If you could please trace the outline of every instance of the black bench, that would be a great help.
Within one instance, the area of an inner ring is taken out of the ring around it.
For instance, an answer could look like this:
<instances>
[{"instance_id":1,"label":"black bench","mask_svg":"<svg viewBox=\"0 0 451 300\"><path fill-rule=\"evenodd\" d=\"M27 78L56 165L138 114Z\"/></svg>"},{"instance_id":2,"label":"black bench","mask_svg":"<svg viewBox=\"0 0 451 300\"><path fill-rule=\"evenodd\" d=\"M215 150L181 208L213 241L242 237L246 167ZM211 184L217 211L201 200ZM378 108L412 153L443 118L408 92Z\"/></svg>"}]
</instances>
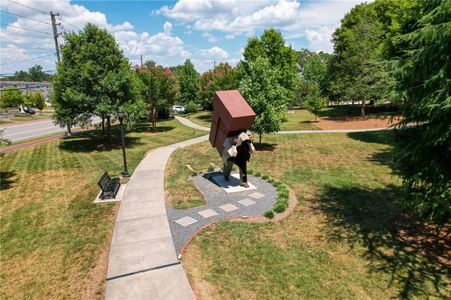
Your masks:
<instances>
[{"instance_id":1,"label":"black bench","mask_svg":"<svg viewBox=\"0 0 451 300\"><path fill-rule=\"evenodd\" d=\"M115 198L116 195L120 187L120 179L118 178L112 178L107 174L109 173L105 172L100 179L98 183L102 191L100 195L100 199L106 199Z\"/></svg>"}]
</instances>

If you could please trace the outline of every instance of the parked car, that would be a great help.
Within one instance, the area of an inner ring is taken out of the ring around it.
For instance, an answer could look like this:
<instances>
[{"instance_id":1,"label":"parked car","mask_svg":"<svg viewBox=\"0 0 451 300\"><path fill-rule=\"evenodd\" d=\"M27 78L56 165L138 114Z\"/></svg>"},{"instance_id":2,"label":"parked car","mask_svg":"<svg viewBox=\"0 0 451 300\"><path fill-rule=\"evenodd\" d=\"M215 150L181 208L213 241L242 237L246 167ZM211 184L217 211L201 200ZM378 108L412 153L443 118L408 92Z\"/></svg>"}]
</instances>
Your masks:
<instances>
[{"instance_id":1,"label":"parked car","mask_svg":"<svg viewBox=\"0 0 451 300\"><path fill-rule=\"evenodd\" d=\"M172 109L173 113L176 114L185 112L185 106L181 105L174 105Z\"/></svg>"},{"instance_id":2,"label":"parked car","mask_svg":"<svg viewBox=\"0 0 451 300\"><path fill-rule=\"evenodd\" d=\"M35 114L35 110L34 110L31 108L26 107L24 110L25 112L32 115Z\"/></svg>"}]
</instances>

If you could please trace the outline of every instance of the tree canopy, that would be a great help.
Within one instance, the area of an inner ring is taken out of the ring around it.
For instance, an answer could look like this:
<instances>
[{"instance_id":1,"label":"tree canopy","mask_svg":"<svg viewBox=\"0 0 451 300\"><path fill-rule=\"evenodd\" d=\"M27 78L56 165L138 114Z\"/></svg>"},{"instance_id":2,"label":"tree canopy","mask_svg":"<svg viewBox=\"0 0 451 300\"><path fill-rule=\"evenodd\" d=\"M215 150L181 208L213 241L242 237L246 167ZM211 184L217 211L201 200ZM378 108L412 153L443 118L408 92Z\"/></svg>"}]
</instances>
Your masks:
<instances>
[{"instance_id":1,"label":"tree canopy","mask_svg":"<svg viewBox=\"0 0 451 300\"><path fill-rule=\"evenodd\" d=\"M191 101L198 104L199 80L199 75L195 69L191 61L188 58L184 63L183 67L180 71L179 76L180 94L180 98L182 103L186 104Z\"/></svg>"},{"instance_id":2,"label":"tree canopy","mask_svg":"<svg viewBox=\"0 0 451 300\"><path fill-rule=\"evenodd\" d=\"M238 88L238 79L237 74L235 69L231 67L228 63L221 63L212 70L207 71L202 74L201 80L199 97L203 108L211 110L212 108L212 102L215 91L224 90L230 90Z\"/></svg>"},{"instance_id":3,"label":"tree canopy","mask_svg":"<svg viewBox=\"0 0 451 300\"><path fill-rule=\"evenodd\" d=\"M54 119L58 124L72 126L78 124L86 124L91 116L95 115L107 120L109 126L111 118L115 118L120 107L127 113L127 120L131 123L142 115L145 110L145 103L140 99L138 81L127 60L118 46L113 36L106 31L92 24L87 24L84 29L76 33L69 33L65 35L65 43L61 48L62 60L57 66L58 71L54 79L54 86L53 105L55 110Z\"/></svg>"}]
</instances>

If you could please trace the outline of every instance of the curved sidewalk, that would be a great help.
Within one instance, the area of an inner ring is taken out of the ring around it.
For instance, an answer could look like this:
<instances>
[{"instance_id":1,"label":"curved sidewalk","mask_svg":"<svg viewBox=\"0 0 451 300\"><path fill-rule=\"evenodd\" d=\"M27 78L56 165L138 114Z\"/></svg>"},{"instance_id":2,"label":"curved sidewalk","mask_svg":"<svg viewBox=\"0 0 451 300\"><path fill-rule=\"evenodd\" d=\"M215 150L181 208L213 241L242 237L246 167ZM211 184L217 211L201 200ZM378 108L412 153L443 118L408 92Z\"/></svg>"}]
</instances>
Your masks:
<instances>
[{"instance_id":1,"label":"curved sidewalk","mask_svg":"<svg viewBox=\"0 0 451 300\"><path fill-rule=\"evenodd\" d=\"M166 214L164 184L164 175L166 163L172 152L179 148L208 140L208 135L155 149L144 157L134 172L128 183L117 217L110 249L106 285L105 299L195 299L183 268L177 258Z\"/></svg>"}]
</instances>

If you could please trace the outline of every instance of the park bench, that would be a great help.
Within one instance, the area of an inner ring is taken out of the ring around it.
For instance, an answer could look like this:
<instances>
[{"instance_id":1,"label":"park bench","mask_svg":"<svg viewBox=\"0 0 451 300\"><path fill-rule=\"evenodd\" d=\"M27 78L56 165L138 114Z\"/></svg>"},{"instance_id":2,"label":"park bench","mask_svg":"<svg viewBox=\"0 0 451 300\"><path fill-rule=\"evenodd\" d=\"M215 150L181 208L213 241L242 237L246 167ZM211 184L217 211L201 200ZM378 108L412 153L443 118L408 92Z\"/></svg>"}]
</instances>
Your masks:
<instances>
[{"instance_id":1,"label":"park bench","mask_svg":"<svg viewBox=\"0 0 451 300\"><path fill-rule=\"evenodd\" d=\"M100 195L100 199L106 199L115 198L116 195L120 187L120 179L118 178L111 178L108 174L107 172L104 172L98 183L102 191Z\"/></svg>"}]
</instances>

